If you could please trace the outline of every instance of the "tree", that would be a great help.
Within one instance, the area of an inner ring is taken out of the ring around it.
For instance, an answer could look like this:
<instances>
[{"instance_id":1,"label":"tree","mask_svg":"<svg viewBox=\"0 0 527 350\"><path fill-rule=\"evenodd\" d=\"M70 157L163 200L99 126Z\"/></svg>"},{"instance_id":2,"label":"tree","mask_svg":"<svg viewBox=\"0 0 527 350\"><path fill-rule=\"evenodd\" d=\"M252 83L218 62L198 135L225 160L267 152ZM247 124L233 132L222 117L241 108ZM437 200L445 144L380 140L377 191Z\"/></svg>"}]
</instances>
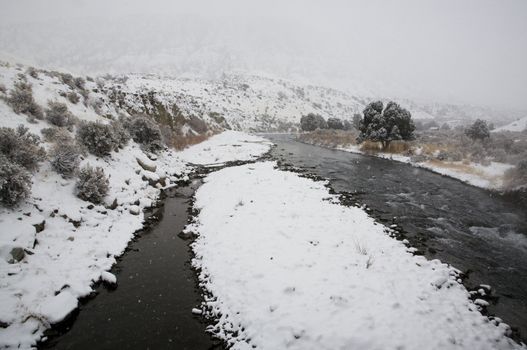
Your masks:
<instances>
[{"instance_id":1,"label":"tree","mask_svg":"<svg viewBox=\"0 0 527 350\"><path fill-rule=\"evenodd\" d=\"M361 124L362 118L360 114L356 113L353 117L353 126L356 130L360 130L360 126Z\"/></svg>"},{"instance_id":2,"label":"tree","mask_svg":"<svg viewBox=\"0 0 527 350\"><path fill-rule=\"evenodd\" d=\"M359 143L365 140L377 142L381 142L383 149L386 149L392 140L410 140L414 139L415 126L413 122L409 111L401 107L397 103L390 101L387 104L385 109L381 101L375 101L366 106L363 112L363 118L360 122L359 128L360 134L358 138Z\"/></svg>"},{"instance_id":3,"label":"tree","mask_svg":"<svg viewBox=\"0 0 527 350\"><path fill-rule=\"evenodd\" d=\"M486 121L479 119L477 119L474 123L465 130L465 134L470 138L475 141L476 140L481 140L481 141L487 138L490 138L490 132L489 127Z\"/></svg>"},{"instance_id":4,"label":"tree","mask_svg":"<svg viewBox=\"0 0 527 350\"><path fill-rule=\"evenodd\" d=\"M308 115L302 116L300 122L302 131L313 131L317 129L327 129L327 124L325 120L322 116L313 113L309 113Z\"/></svg>"},{"instance_id":5,"label":"tree","mask_svg":"<svg viewBox=\"0 0 527 350\"><path fill-rule=\"evenodd\" d=\"M344 129L344 125L341 119L337 118L328 118L327 123L328 130L329 129L343 130Z\"/></svg>"}]
</instances>

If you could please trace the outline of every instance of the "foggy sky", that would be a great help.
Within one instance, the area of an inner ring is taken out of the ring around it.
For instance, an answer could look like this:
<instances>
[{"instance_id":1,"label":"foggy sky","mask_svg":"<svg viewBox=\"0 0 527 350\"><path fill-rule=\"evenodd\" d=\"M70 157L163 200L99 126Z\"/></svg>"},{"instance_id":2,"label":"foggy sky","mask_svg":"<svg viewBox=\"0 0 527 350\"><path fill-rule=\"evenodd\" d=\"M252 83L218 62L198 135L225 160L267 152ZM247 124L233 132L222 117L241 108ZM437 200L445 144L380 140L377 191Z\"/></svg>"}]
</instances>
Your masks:
<instances>
[{"instance_id":1,"label":"foggy sky","mask_svg":"<svg viewBox=\"0 0 527 350\"><path fill-rule=\"evenodd\" d=\"M83 0L79 1L63 0L0 0L0 57L51 68L63 69L78 73L130 72L155 73L213 78L232 71L255 72L344 89L352 92L385 96L407 97L444 102L504 106L527 109L527 0L467 1L458 0L352 1L337 0L321 1L275 1L190 1L148 0Z\"/></svg>"}]
</instances>

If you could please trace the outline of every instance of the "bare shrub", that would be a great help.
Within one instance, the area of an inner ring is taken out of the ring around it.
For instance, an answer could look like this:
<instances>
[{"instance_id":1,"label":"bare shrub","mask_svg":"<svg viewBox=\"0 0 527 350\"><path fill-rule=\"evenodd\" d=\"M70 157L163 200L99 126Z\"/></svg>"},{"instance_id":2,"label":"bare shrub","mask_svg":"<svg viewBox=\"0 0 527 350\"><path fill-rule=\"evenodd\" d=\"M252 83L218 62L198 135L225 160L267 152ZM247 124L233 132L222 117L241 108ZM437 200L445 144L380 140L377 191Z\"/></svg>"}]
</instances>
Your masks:
<instances>
[{"instance_id":1,"label":"bare shrub","mask_svg":"<svg viewBox=\"0 0 527 350\"><path fill-rule=\"evenodd\" d=\"M72 91L68 93L67 93L66 97L71 103L76 104L80 101L80 97L79 96L76 92Z\"/></svg>"},{"instance_id":2,"label":"bare shrub","mask_svg":"<svg viewBox=\"0 0 527 350\"><path fill-rule=\"evenodd\" d=\"M114 138L118 147L120 148L124 148L128 143L131 138L131 136L127 129L124 126L119 120L115 120L111 122L110 121L110 125L114 134Z\"/></svg>"},{"instance_id":3,"label":"bare shrub","mask_svg":"<svg viewBox=\"0 0 527 350\"><path fill-rule=\"evenodd\" d=\"M33 117L37 119L43 119L43 113L42 109L35 101L33 95L32 88L31 84L23 81L19 81L14 84L14 88L10 91L9 96L7 100L8 105L12 108L15 113L20 114L25 114L29 116Z\"/></svg>"},{"instance_id":4,"label":"bare shrub","mask_svg":"<svg viewBox=\"0 0 527 350\"><path fill-rule=\"evenodd\" d=\"M59 144L69 143L73 142L73 140L70 133L67 129L63 128L53 127L51 128L47 128L41 129L41 133L43 136L45 141L48 142L53 142Z\"/></svg>"},{"instance_id":5,"label":"bare shrub","mask_svg":"<svg viewBox=\"0 0 527 350\"><path fill-rule=\"evenodd\" d=\"M71 112L67 108L66 104L54 101L48 101L48 107L46 110L46 119L52 124L59 127L64 127L72 125L75 123L75 118Z\"/></svg>"},{"instance_id":6,"label":"bare shrub","mask_svg":"<svg viewBox=\"0 0 527 350\"><path fill-rule=\"evenodd\" d=\"M27 128L21 125L16 129L8 128L4 127L0 128L0 154L4 155L9 160L29 170L34 170L38 168L38 163L45 158L45 150L40 145L40 138L36 135L29 133Z\"/></svg>"},{"instance_id":7,"label":"bare shrub","mask_svg":"<svg viewBox=\"0 0 527 350\"><path fill-rule=\"evenodd\" d=\"M2 154L0 154L0 203L6 206L11 207L19 203L19 201L29 196L31 189L31 177L27 170L21 166L13 162Z\"/></svg>"},{"instance_id":8,"label":"bare shrub","mask_svg":"<svg viewBox=\"0 0 527 350\"><path fill-rule=\"evenodd\" d=\"M74 78L74 85L77 89L81 90L85 90L85 80L81 77L78 77Z\"/></svg>"},{"instance_id":9,"label":"bare shrub","mask_svg":"<svg viewBox=\"0 0 527 350\"><path fill-rule=\"evenodd\" d=\"M198 144L206 140L211 136L207 134L199 134L197 135L189 135L185 136L177 135L173 136L171 144L176 150L182 150L192 145Z\"/></svg>"},{"instance_id":10,"label":"bare shrub","mask_svg":"<svg viewBox=\"0 0 527 350\"><path fill-rule=\"evenodd\" d=\"M58 73L59 79L62 83L68 85L71 89L75 89L76 86L74 77L71 74L67 73Z\"/></svg>"},{"instance_id":11,"label":"bare shrub","mask_svg":"<svg viewBox=\"0 0 527 350\"><path fill-rule=\"evenodd\" d=\"M38 73L37 70L33 67L28 67L27 72L28 75L35 79L39 78L38 77Z\"/></svg>"},{"instance_id":12,"label":"bare shrub","mask_svg":"<svg viewBox=\"0 0 527 350\"><path fill-rule=\"evenodd\" d=\"M50 162L53 169L66 178L72 177L78 168L80 162L80 158L81 154L78 146L72 143L67 143L63 144L55 144L52 149L50 153Z\"/></svg>"},{"instance_id":13,"label":"bare shrub","mask_svg":"<svg viewBox=\"0 0 527 350\"><path fill-rule=\"evenodd\" d=\"M88 165L87 165L80 170L76 186L76 195L83 200L96 204L98 204L102 202L107 194L109 189L109 181L102 168L98 167L94 168Z\"/></svg>"},{"instance_id":14,"label":"bare shrub","mask_svg":"<svg viewBox=\"0 0 527 350\"><path fill-rule=\"evenodd\" d=\"M137 116L130 118L126 119L122 119L123 123L125 127L129 132L131 136L134 141L140 144L148 151L153 152L157 152L163 149L164 145L163 146L162 135L158 125L154 121L149 118L145 116Z\"/></svg>"},{"instance_id":15,"label":"bare shrub","mask_svg":"<svg viewBox=\"0 0 527 350\"><path fill-rule=\"evenodd\" d=\"M89 152L97 156L105 157L118 147L118 143L110 125L97 122L83 122L78 125L77 132L77 139L80 144L86 147Z\"/></svg>"},{"instance_id":16,"label":"bare shrub","mask_svg":"<svg viewBox=\"0 0 527 350\"><path fill-rule=\"evenodd\" d=\"M191 116L188 122L188 124L193 130L199 134L202 134L207 132L208 131L208 127L205 121L204 121L200 118L195 116Z\"/></svg>"}]
</instances>

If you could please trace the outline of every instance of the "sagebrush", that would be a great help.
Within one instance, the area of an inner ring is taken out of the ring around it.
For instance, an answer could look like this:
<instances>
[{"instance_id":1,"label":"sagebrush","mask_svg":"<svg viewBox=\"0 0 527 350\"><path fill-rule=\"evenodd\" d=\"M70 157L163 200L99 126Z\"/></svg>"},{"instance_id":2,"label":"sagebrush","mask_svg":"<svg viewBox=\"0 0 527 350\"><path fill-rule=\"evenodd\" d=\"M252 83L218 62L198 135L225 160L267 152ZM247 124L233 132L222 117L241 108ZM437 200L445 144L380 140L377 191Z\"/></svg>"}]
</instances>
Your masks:
<instances>
[{"instance_id":1,"label":"sagebrush","mask_svg":"<svg viewBox=\"0 0 527 350\"><path fill-rule=\"evenodd\" d=\"M108 192L109 188L109 181L102 167L92 167L88 165L80 169L78 179L76 185L76 195L83 200L96 204L101 204Z\"/></svg>"},{"instance_id":2,"label":"sagebrush","mask_svg":"<svg viewBox=\"0 0 527 350\"><path fill-rule=\"evenodd\" d=\"M31 177L28 171L23 167L15 163L0 153L0 203L6 206L11 207L16 205L24 198L28 197L31 191Z\"/></svg>"}]
</instances>

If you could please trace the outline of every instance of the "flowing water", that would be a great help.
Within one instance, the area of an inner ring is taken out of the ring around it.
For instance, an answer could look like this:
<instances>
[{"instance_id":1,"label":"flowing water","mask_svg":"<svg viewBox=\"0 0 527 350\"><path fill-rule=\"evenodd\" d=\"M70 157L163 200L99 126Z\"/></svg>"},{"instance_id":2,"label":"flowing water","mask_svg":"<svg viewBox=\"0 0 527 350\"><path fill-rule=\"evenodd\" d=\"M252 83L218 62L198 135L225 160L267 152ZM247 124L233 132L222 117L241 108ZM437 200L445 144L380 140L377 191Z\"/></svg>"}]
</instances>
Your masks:
<instances>
[{"instance_id":1,"label":"flowing water","mask_svg":"<svg viewBox=\"0 0 527 350\"><path fill-rule=\"evenodd\" d=\"M52 333L49 340L40 345L40 348L87 350L98 349L223 349L221 343L215 341L205 332L206 324L202 321L201 316L192 314L192 308L199 307L202 300L195 273L190 266L191 252L187 242L177 236L187 223L191 198L199 182L190 186L167 190L163 206L154 214L162 218L153 228L140 233L137 239L130 243L128 250L112 270L118 277L118 287L112 291L100 286L96 297L82 304L76 318Z\"/></svg>"},{"instance_id":2,"label":"flowing water","mask_svg":"<svg viewBox=\"0 0 527 350\"><path fill-rule=\"evenodd\" d=\"M369 206L371 215L385 224L398 223L411 243L429 258L437 258L467 272L466 285L491 284L494 297L488 311L496 315L520 332L524 340L527 332L527 208L499 195L467 185L456 180L402 163L303 144L286 135L269 135L277 145L270 154L283 165L289 164L315 175L329 179L332 188L339 193L351 193L351 201ZM187 222L191 196L200 182L189 186L170 190L159 213L161 221L151 229L144 232L134 241L113 270L118 278L118 289L112 290L99 286L97 297L83 303L74 320L51 332L49 340L41 344L39 348L70 349L222 349L222 344L213 340L205 332L206 325L200 317L192 314L191 309L199 305L202 299L195 273L190 266L191 252L187 242L177 236Z\"/></svg>"},{"instance_id":3,"label":"flowing water","mask_svg":"<svg viewBox=\"0 0 527 350\"><path fill-rule=\"evenodd\" d=\"M297 142L290 135L267 135L277 145L272 152L273 158L289 164L330 180L331 187L337 192L350 192L352 200L371 208L370 213L381 222L390 224L394 222L402 227L411 245L419 249L429 258L437 258L467 273L466 286L491 285L495 297L488 308L489 314L494 314L519 331L525 342L527 335L527 208L521 204L494 193L465 184L457 180L406 164L378 158L322 148Z\"/></svg>"}]
</instances>

